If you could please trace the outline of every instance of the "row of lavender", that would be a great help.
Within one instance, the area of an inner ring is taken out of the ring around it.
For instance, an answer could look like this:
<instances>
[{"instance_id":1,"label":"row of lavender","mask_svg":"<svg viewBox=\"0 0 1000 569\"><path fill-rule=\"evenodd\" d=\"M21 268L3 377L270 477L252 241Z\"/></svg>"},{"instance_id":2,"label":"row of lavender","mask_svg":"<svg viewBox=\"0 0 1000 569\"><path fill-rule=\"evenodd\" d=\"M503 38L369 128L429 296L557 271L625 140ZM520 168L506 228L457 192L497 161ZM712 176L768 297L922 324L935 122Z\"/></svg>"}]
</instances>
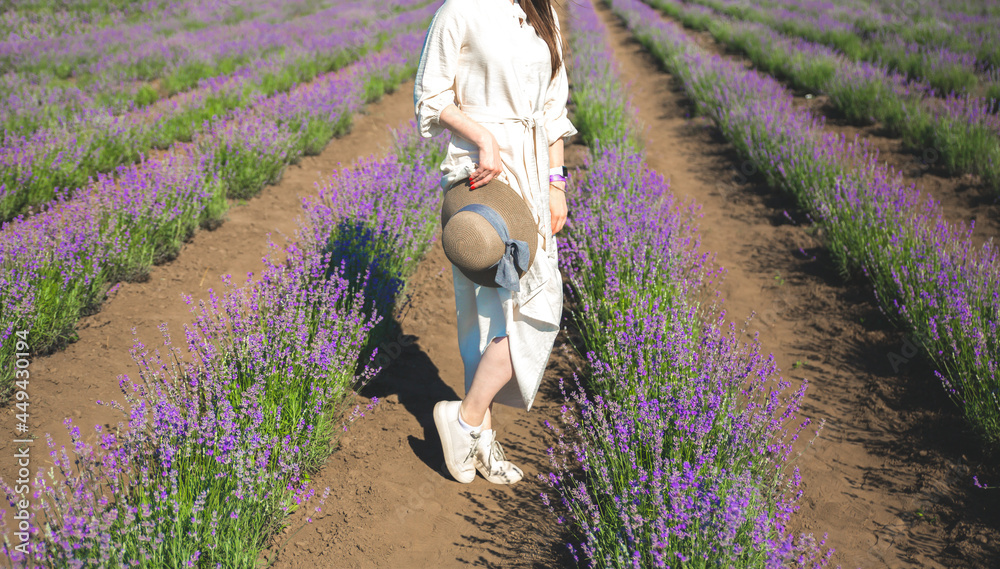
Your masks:
<instances>
[{"instance_id":1,"label":"row of lavender","mask_svg":"<svg viewBox=\"0 0 1000 569\"><path fill-rule=\"evenodd\" d=\"M280 5L244 1L206 4L190 0L164 0L124 6L107 3L51 3L47 0L38 0L3 12L0 21L8 27L0 42L0 123L5 130L23 132L61 120L68 120L94 106L122 110L138 104L145 104L158 97L158 89L107 65L101 74L88 73L77 68L123 48L126 53L136 46L163 40L186 29L197 29L201 35L224 34L224 24L235 24L252 17L280 22L294 16L302 6L300 2L287 2L287 11ZM172 76L172 72L164 67L164 78Z\"/></svg>"},{"instance_id":2,"label":"row of lavender","mask_svg":"<svg viewBox=\"0 0 1000 569\"><path fill-rule=\"evenodd\" d=\"M744 342L739 331L725 324L720 300L702 303L716 277L706 256L697 254L696 208L673 197L665 179L645 166L636 142L640 132L617 75L603 27L590 3L570 3L574 119L593 151L580 190L571 197L570 235L560 243L561 266L568 283L590 370L585 386L570 392L557 445L549 451L553 471L546 479L551 489L543 498L559 516L567 512L581 541L569 544L577 560L591 567L819 567L828 560L811 536L792 537L787 526L800 492L798 471L789 464L793 443L808 423L796 417L804 388L792 391L756 341ZM596 114L618 122L591 120Z\"/></svg>"},{"instance_id":3,"label":"row of lavender","mask_svg":"<svg viewBox=\"0 0 1000 569\"><path fill-rule=\"evenodd\" d=\"M210 130L233 115L262 104L299 84L313 79L320 74L338 69L371 51L380 49L396 34L423 26L432 13L431 6L424 6L364 27L357 27L362 20L352 17L333 21L333 25L343 24L345 30L322 34L312 47L318 50L306 58L309 64L289 65L279 57L269 64L247 68L235 74L204 82L200 90L124 115L115 115L106 109L100 109L72 124L39 130L29 135L7 134L0 145L0 221L7 221L35 206L47 203L59 194L72 194L97 174L113 171L115 167L135 161L152 148L164 148L177 141L189 141L201 130ZM410 0L409 6L424 4L424 0ZM317 63L321 55L330 59L321 65Z\"/></svg>"},{"instance_id":4,"label":"row of lavender","mask_svg":"<svg viewBox=\"0 0 1000 569\"><path fill-rule=\"evenodd\" d=\"M835 48L850 58L883 65L917 80L922 80L941 93L978 94L990 99L1000 98L1000 37L997 26L1000 18L983 16L960 18L955 14L910 14L910 9L919 10L921 3L898 7L889 15L870 5L860 8L833 1L805 2L798 0L778 1L751 6L740 0L684 0L688 3L704 5L734 18L763 24L780 32Z\"/></svg>"},{"instance_id":5,"label":"row of lavender","mask_svg":"<svg viewBox=\"0 0 1000 569\"><path fill-rule=\"evenodd\" d=\"M4 486L10 503L26 498L30 503L24 529L4 527L4 551L11 567L205 567L254 568L263 562L261 554L286 524L288 513L300 508L321 508L324 497L308 486L309 477L335 447L338 432L363 409L348 413L352 390L378 372L378 344L386 339L387 323L404 299L402 287L433 239L439 195L434 168L444 151L439 142L422 142L413 128L401 141L397 155L364 161L354 168L335 173L314 198L306 198L296 242L279 251L274 245L264 272L237 288L225 277L225 291L191 307L194 323L185 327L183 348L163 328L164 344L153 351L137 341L132 351L140 379L119 378L126 402L108 404L125 415L115 431L96 428L95 444L68 420L74 448L52 449L52 471L40 464L27 495L12 486Z\"/></svg>"},{"instance_id":6,"label":"row of lavender","mask_svg":"<svg viewBox=\"0 0 1000 569\"><path fill-rule=\"evenodd\" d=\"M114 26L87 26L76 33L71 29L64 29L66 33L32 35L10 34L0 42L0 67L3 71L44 69L63 77L97 75L123 61L139 63L141 58L118 59L126 56L123 52L136 49L147 58L155 57L157 61L130 67L152 69L164 62L189 51L183 44L191 45L195 51L210 43L210 37L225 45L243 34L268 31L272 26L293 18L331 7L329 3L300 0L281 2L274 0L236 0L193 12L198 3L189 1L170 2L141 19L126 19ZM91 12L79 16L92 17L103 8L113 17L116 13L115 7L96 4ZM216 54L236 53L233 46L219 46L222 50Z\"/></svg>"},{"instance_id":7,"label":"row of lavender","mask_svg":"<svg viewBox=\"0 0 1000 569\"><path fill-rule=\"evenodd\" d=\"M769 10L781 9L810 15L828 11L830 17L842 22L851 23L864 38L877 37L883 34L893 34L926 47L942 46L961 52L971 52L980 48L995 53L995 46L983 45L998 33L994 26L1000 17L1000 8L995 3L976 0L925 0L900 5L896 0L763 0L757 4Z\"/></svg>"},{"instance_id":8,"label":"row of lavender","mask_svg":"<svg viewBox=\"0 0 1000 569\"><path fill-rule=\"evenodd\" d=\"M75 36L111 27L118 27L150 20L186 15L192 10L198 10L197 21L208 21L232 18L239 10L225 4L205 5L192 0L111 0L107 2L64 2L48 0L16 0L7 4L6 9L0 15L0 41L13 41L29 39L41 40L65 36Z\"/></svg>"},{"instance_id":9,"label":"row of lavender","mask_svg":"<svg viewBox=\"0 0 1000 569\"><path fill-rule=\"evenodd\" d=\"M108 26L90 25L74 33L72 24L64 26L66 33L12 34L0 41L0 70L26 84L44 85L70 78L93 95L133 91L130 81L172 76L189 61L211 64L223 60L244 58L262 50L253 46L252 42L240 41L240 35L278 31L287 24L321 11L326 18L336 17L331 0L279 2L272 0L244 0L206 5L188 0L174 0L155 7L144 17L132 17ZM103 8L111 17L116 14L114 7L95 3L94 11L80 16L92 18ZM339 1L341 7L351 10L356 6ZM265 52L274 45L264 44Z\"/></svg>"},{"instance_id":10,"label":"row of lavender","mask_svg":"<svg viewBox=\"0 0 1000 569\"><path fill-rule=\"evenodd\" d=\"M99 38L57 37L43 40L51 54L75 61L100 56L88 69L77 69L71 80L65 80L51 67L64 65L49 61L46 54L25 47L19 56L40 69L11 71L0 77L0 129L24 136L45 127L71 128L80 120L116 115L141 108L161 98L196 87L205 79L248 72L261 66L275 71L288 67L301 75L311 66L327 71L339 60L342 45L336 40L352 31L367 31L370 42L380 29L370 27L380 19L411 8L413 3L331 0L289 3L257 0L247 0L232 3L246 21L230 25L213 20L213 12L198 13L197 31L179 33L159 20L147 21L128 30L106 29ZM191 10L183 10L184 15L166 19L173 22L187 21Z\"/></svg>"},{"instance_id":11,"label":"row of lavender","mask_svg":"<svg viewBox=\"0 0 1000 569\"><path fill-rule=\"evenodd\" d=\"M291 93L279 95L216 124L189 145L177 149L171 156L121 168L112 175L103 175L70 200L62 201L41 213L0 227L0 353L5 361L12 361L14 330L29 330L33 348L41 352L53 350L73 337L79 315L103 302L109 285L142 276L150 266L177 253L183 243L197 227L219 223L228 206L227 197L248 198L279 178L287 164L305 153L317 153L332 137L348 130L353 113L413 72L422 36L415 32L398 36L384 52L371 55L340 72L329 74ZM0 372L0 392L6 393L12 383L13 369L6 365Z\"/></svg>"},{"instance_id":12,"label":"row of lavender","mask_svg":"<svg viewBox=\"0 0 1000 569\"><path fill-rule=\"evenodd\" d=\"M690 27L709 30L717 40L743 53L759 68L787 79L793 86L829 95L830 102L852 120L864 123L878 121L902 139L907 147L925 156L934 156L940 166L952 173L978 175L986 186L1000 194L1000 117L996 113L996 102L968 95L955 95L940 99L932 97L927 85L909 81L903 76L873 64L853 61L827 47L795 38L788 38L761 24L735 21L701 6L686 6L677 0L647 0L650 4L677 18Z\"/></svg>"},{"instance_id":13,"label":"row of lavender","mask_svg":"<svg viewBox=\"0 0 1000 569\"><path fill-rule=\"evenodd\" d=\"M878 152L863 141L851 141L824 131L820 122L806 109L796 107L791 93L772 78L702 51L678 26L660 19L655 11L638 0L611 0L614 10L623 17L638 39L682 82L687 93L746 158L774 185L788 193L823 226L828 248L846 273L861 272L872 282L882 310L906 332L938 367L938 376L970 422L992 446L1000 442L1000 259L991 241L977 247L968 226L946 222L937 203L903 181L901 176L876 158Z\"/></svg>"}]
</instances>

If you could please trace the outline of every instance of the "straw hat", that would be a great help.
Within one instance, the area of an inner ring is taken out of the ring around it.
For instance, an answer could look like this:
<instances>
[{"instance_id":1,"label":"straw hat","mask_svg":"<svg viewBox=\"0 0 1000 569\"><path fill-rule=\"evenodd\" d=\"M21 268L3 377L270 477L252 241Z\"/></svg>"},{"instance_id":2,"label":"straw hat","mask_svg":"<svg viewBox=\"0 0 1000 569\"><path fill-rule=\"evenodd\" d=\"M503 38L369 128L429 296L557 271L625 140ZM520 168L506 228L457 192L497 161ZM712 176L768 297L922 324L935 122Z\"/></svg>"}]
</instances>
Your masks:
<instances>
[{"instance_id":1,"label":"straw hat","mask_svg":"<svg viewBox=\"0 0 1000 569\"><path fill-rule=\"evenodd\" d=\"M467 179L452 186L446 193L441 212L443 248L448 259L476 284L489 287L503 287L513 291L519 291L518 279L527 271L534 259L538 236L536 222L527 204L514 189L495 178L488 183L472 189ZM505 231L508 235L506 239L501 236Z\"/></svg>"}]
</instances>

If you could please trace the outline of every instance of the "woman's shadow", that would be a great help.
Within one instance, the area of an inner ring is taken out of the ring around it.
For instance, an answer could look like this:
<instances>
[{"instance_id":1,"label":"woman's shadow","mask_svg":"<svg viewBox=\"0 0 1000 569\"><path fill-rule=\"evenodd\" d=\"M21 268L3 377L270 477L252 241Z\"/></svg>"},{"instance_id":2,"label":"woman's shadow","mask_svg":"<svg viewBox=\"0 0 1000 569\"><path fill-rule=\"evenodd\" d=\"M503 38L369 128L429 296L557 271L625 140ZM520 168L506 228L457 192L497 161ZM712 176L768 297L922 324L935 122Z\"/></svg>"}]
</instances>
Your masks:
<instances>
[{"instance_id":1,"label":"woman's shadow","mask_svg":"<svg viewBox=\"0 0 1000 569\"><path fill-rule=\"evenodd\" d=\"M443 456L432 414L435 403L441 400L454 400L460 397L442 379L438 368L420 345L418 336L403 333L406 329L421 328L413 325L404 328L403 322L413 305L425 299L427 292L439 296L442 283L436 282L433 267L441 263L445 256L437 242L426 252L415 273L404 279L400 267L395 261L400 247L391 232L373 227L369 222L350 219L340 221L331 233L325 252L330 255L327 275L336 274L347 279L349 293L360 296L367 313L384 315L371 331L371 336L362 352L357 372L364 376L366 370L380 370L358 390L361 396L382 400L398 398L398 402L417 419L424 431L424 438L409 437L414 454L433 470L446 477L443 466Z\"/></svg>"},{"instance_id":2,"label":"woman's shadow","mask_svg":"<svg viewBox=\"0 0 1000 569\"><path fill-rule=\"evenodd\" d=\"M430 468L445 478L449 477L443 466L443 455L433 417L433 407L440 400L457 400L461 398L454 390L443 381L438 368L421 346L419 337L411 334L404 334L398 320L394 319L387 338L378 347L378 354L375 359L376 365L382 369L376 377L361 389L360 394L365 397L378 397L381 401L396 395L398 401L418 422L423 430L423 439L409 434L408 439L414 454Z\"/></svg>"}]
</instances>

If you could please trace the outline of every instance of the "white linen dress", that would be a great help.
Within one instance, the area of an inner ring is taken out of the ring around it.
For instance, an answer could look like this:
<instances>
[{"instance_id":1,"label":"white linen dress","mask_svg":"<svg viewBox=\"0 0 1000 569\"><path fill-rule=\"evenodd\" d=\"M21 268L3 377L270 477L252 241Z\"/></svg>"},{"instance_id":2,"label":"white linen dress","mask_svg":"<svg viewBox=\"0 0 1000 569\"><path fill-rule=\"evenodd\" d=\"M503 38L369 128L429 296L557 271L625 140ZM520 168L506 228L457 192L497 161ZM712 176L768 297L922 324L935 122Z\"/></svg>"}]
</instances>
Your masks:
<instances>
[{"instance_id":1,"label":"white linen dress","mask_svg":"<svg viewBox=\"0 0 1000 569\"><path fill-rule=\"evenodd\" d=\"M520 6L507 0L447 0L436 13L427 34L415 80L414 102L419 131L424 138L438 135L445 129L439 124L440 112L452 103L491 132L499 143L503 172L498 178L520 193L534 212L541 237L532 267L520 278L520 292L476 285L453 266L458 326L459 349L465 368L465 386L468 391L483 352L494 338L508 335L515 377L496 395L494 402L530 410L560 326L563 299L561 275L558 268L556 243L551 231L548 176L549 170L548 145L577 132L567 116L568 83L564 64L552 79L549 49L528 22ZM442 167L442 189L470 176L479 160L477 145L453 133Z\"/></svg>"}]
</instances>

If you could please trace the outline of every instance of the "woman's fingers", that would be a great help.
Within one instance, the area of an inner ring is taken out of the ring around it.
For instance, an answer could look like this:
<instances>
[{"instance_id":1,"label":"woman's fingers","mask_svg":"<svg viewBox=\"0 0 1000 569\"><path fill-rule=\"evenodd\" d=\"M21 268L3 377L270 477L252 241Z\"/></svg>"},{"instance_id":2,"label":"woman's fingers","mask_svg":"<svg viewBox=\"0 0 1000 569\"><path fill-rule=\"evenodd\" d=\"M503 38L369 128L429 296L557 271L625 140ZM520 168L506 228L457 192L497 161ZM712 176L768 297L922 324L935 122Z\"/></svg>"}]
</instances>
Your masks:
<instances>
[{"instance_id":1,"label":"woman's fingers","mask_svg":"<svg viewBox=\"0 0 1000 569\"><path fill-rule=\"evenodd\" d=\"M471 174L469 179L471 185L476 186L485 185L498 176L499 176L502 171L502 167L491 167L480 164L478 168Z\"/></svg>"},{"instance_id":2,"label":"woman's fingers","mask_svg":"<svg viewBox=\"0 0 1000 569\"><path fill-rule=\"evenodd\" d=\"M559 217L553 219L553 231L552 229L553 234L558 234L564 226L566 219L565 217Z\"/></svg>"},{"instance_id":3,"label":"woman's fingers","mask_svg":"<svg viewBox=\"0 0 1000 569\"><path fill-rule=\"evenodd\" d=\"M559 233L563 227L565 223L566 219L565 215L559 213L555 213L551 218L552 226L552 233L555 234Z\"/></svg>"},{"instance_id":4,"label":"woman's fingers","mask_svg":"<svg viewBox=\"0 0 1000 569\"><path fill-rule=\"evenodd\" d=\"M495 176L494 174L490 172L485 175L476 185L481 186L486 184L490 182Z\"/></svg>"},{"instance_id":5,"label":"woman's fingers","mask_svg":"<svg viewBox=\"0 0 1000 569\"><path fill-rule=\"evenodd\" d=\"M470 184L474 186L479 179L483 176L484 172L483 168L477 167L470 175L469 180Z\"/></svg>"},{"instance_id":6,"label":"woman's fingers","mask_svg":"<svg viewBox=\"0 0 1000 569\"><path fill-rule=\"evenodd\" d=\"M489 174L489 169L483 166L484 165L479 165L470 177L470 182L474 185L481 185L486 183L486 178Z\"/></svg>"},{"instance_id":7,"label":"woman's fingers","mask_svg":"<svg viewBox=\"0 0 1000 569\"><path fill-rule=\"evenodd\" d=\"M483 135L480 139L479 148L479 158L482 162L476 164L476 168L470 176L469 180L472 187L484 185L491 181L502 172L502 163L498 144L494 135L487 130L483 129Z\"/></svg>"}]
</instances>

